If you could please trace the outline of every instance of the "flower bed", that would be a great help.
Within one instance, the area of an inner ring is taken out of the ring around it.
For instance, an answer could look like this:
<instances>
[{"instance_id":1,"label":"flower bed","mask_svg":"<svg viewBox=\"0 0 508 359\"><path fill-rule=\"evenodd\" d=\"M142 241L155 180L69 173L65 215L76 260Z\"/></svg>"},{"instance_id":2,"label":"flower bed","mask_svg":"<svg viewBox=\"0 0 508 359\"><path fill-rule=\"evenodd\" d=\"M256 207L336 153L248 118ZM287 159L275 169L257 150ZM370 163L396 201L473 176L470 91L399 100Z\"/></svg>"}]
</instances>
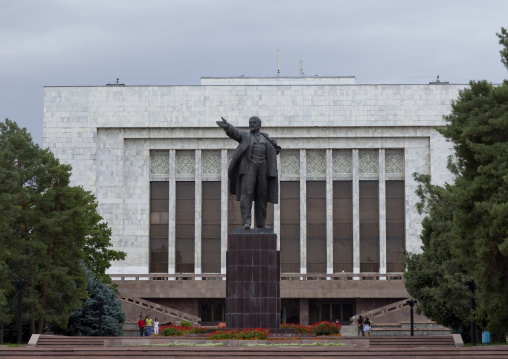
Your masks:
<instances>
[{"instance_id":1,"label":"flower bed","mask_svg":"<svg viewBox=\"0 0 508 359\"><path fill-rule=\"evenodd\" d=\"M243 340L264 340L268 337L269 333L269 329L265 329L257 328L253 329L249 328L248 329L236 330L230 330L216 331L207 336L207 339L214 340L226 340L230 339Z\"/></svg>"},{"instance_id":2,"label":"flower bed","mask_svg":"<svg viewBox=\"0 0 508 359\"><path fill-rule=\"evenodd\" d=\"M314 333L318 336L323 335L335 335L340 334L341 326L339 323L333 323L326 321L321 321L314 324L310 326L300 325L302 324L282 323L280 328L290 328L295 329L296 333Z\"/></svg>"},{"instance_id":3,"label":"flower bed","mask_svg":"<svg viewBox=\"0 0 508 359\"><path fill-rule=\"evenodd\" d=\"M173 325L170 325L166 326L160 327L159 336L182 336L185 334L187 334L206 333L206 328L202 327L197 327L185 325L178 325L180 326Z\"/></svg>"}]
</instances>

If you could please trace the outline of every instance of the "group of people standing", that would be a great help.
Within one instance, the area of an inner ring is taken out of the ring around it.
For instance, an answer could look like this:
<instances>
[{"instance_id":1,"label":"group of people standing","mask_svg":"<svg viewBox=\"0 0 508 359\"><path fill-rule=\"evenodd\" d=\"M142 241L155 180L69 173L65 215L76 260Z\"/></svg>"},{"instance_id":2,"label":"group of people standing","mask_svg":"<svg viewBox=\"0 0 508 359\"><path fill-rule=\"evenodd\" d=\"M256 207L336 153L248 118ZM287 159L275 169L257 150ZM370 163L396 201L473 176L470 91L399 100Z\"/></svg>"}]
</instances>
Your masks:
<instances>
[{"instance_id":1,"label":"group of people standing","mask_svg":"<svg viewBox=\"0 0 508 359\"><path fill-rule=\"evenodd\" d=\"M367 316L364 320L361 314L357 320L358 326L358 336L360 336L360 332L362 336L365 336L366 334L369 336L370 336L371 324L371 322L369 318Z\"/></svg>"},{"instance_id":2,"label":"group of people standing","mask_svg":"<svg viewBox=\"0 0 508 359\"><path fill-rule=\"evenodd\" d=\"M146 336L150 337L152 334L152 328L153 330L153 334L158 335L159 333L159 321L157 317L153 320L152 320L150 315L147 315L145 319L144 320L142 315L141 314L138 322L138 326L140 331L140 336L146 335Z\"/></svg>"}]
</instances>

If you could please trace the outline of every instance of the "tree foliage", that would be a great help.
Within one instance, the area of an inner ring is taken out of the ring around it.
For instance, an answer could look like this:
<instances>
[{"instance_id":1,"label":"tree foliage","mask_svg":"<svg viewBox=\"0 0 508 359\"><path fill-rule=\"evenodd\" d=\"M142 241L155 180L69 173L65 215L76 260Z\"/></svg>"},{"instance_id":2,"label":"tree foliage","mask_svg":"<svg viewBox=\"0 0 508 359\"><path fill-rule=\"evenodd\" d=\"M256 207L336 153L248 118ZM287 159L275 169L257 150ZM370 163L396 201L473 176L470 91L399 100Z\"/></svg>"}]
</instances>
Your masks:
<instances>
[{"instance_id":1,"label":"tree foliage","mask_svg":"<svg viewBox=\"0 0 508 359\"><path fill-rule=\"evenodd\" d=\"M0 125L0 213L4 220L0 226L0 266L4 262L7 269L6 274L11 279L28 279L24 304L32 333L41 333L47 322L64 328L71 313L80 306L82 300L87 297L86 286L87 278L82 264L88 266L99 278L105 278L104 272L110 265L111 260L123 259L126 254L110 249L110 230L96 211L97 205L94 195L80 187L70 186L71 167L60 163L48 149L42 149L34 143L25 129L20 129L15 122L7 120ZM5 291L14 291L9 281L2 284ZM2 304L2 288L0 286L0 307Z\"/></svg>"},{"instance_id":2,"label":"tree foliage","mask_svg":"<svg viewBox=\"0 0 508 359\"><path fill-rule=\"evenodd\" d=\"M454 315L457 322L474 319L477 325L493 333L494 338L503 338L508 331L508 117L508 80L499 85L494 85L485 81L471 81L469 88L460 91L458 99L453 102L451 114L445 117L447 126L438 130L454 144L454 159L450 160L449 167L455 175L454 183L445 187L430 186L428 178L416 177L421 181L420 194L422 198L419 209L427 211L428 217L424 220L422 233L423 251L421 255L408 255L409 270L406 277L409 281L408 291L412 291L424 306L424 312L434 319L444 322L445 313L440 314L430 309L432 300L441 301L444 295L439 291L448 289L457 294L463 293L464 298L470 295L458 287L467 280L473 280L477 287L475 295L477 310L467 313L466 306L457 312L457 306L444 305L443 309ZM435 268L436 282L422 282L423 288L416 288L416 278L421 275L420 271L433 272L427 266ZM508 34L504 27L498 36L504 48L501 52L502 61L508 69ZM460 304L460 295L454 297L451 292L450 302ZM433 292L429 297L424 295Z\"/></svg>"},{"instance_id":3,"label":"tree foliage","mask_svg":"<svg viewBox=\"0 0 508 359\"><path fill-rule=\"evenodd\" d=\"M441 325L451 328L456 332L463 332L463 328L469 324L470 306L470 292L464 284L467 279L467 271L451 253L451 232L453 225L454 206L450 201L449 194L450 187L445 188L431 184L429 175L415 175L415 180L420 183L416 194L421 198L417 208L420 214L425 212L429 215L422 220L422 253L406 253L406 260L405 285L408 293L419 301L418 312L423 312L427 317L431 318Z\"/></svg>"},{"instance_id":4,"label":"tree foliage","mask_svg":"<svg viewBox=\"0 0 508 359\"><path fill-rule=\"evenodd\" d=\"M101 281L89 271L88 277L87 290L89 295L80 308L73 312L69 320L68 330L66 334L75 335L99 336L99 317L100 303L103 303L102 331L102 335L107 336L121 336L123 333L123 326L127 317L121 308L121 304L115 291Z\"/></svg>"}]
</instances>

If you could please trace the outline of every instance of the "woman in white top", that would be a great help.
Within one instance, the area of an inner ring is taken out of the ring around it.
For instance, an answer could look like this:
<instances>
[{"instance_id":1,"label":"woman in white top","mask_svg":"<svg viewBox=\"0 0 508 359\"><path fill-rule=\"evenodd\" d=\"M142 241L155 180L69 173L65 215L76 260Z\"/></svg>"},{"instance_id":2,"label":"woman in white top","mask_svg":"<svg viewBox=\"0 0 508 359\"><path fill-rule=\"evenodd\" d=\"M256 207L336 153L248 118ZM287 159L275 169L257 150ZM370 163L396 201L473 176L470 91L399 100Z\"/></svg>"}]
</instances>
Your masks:
<instances>
[{"instance_id":1,"label":"woman in white top","mask_svg":"<svg viewBox=\"0 0 508 359\"><path fill-rule=\"evenodd\" d=\"M154 321L154 334L158 335L159 333L159 321L157 317L156 317Z\"/></svg>"},{"instance_id":2,"label":"woman in white top","mask_svg":"<svg viewBox=\"0 0 508 359\"><path fill-rule=\"evenodd\" d=\"M368 317L367 317L365 321L364 322L364 331L366 334L366 335L370 336L371 324L371 322Z\"/></svg>"}]
</instances>

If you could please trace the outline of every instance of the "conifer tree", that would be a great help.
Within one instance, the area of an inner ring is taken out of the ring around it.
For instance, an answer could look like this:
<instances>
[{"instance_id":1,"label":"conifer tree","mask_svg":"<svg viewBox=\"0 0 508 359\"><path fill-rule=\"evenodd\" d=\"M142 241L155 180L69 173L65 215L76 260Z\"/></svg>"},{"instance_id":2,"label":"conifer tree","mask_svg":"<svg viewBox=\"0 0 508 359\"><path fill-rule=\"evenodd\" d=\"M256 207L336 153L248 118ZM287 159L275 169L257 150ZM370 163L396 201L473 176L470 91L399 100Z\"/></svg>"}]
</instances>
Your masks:
<instances>
[{"instance_id":1,"label":"conifer tree","mask_svg":"<svg viewBox=\"0 0 508 359\"><path fill-rule=\"evenodd\" d=\"M422 235L424 254L415 256L408 256L407 288L409 293L420 299L426 314L436 321L446 322L443 318L449 311L461 307L455 311L457 321L473 320L479 328L490 331L494 340L503 342L508 330L508 116L508 81L504 80L501 85L494 85L485 81L471 81L469 87L460 91L458 99L453 102L451 114L445 117L447 125L439 131L454 144L454 159L450 160L449 167L455 176L454 184L443 187L428 187L423 193L430 201ZM449 305L443 304L441 313L430 310L433 300L439 306L443 298L442 290L451 289L457 294L464 290L458 288L466 282L475 282L477 291L464 293L463 297L474 296L477 308L466 313L460 301L451 299ZM435 266L437 277L448 281L432 281L418 288L418 272L429 266ZM500 44L504 46L501 55L502 61L508 70L508 32L503 27L498 35ZM433 202L436 194L446 202L445 206L440 202ZM424 292L432 294L425 298Z\"/></svg>"},{"instance_id":2,"label":"conifer tree","mask_svg":"<svg viewBox=\"0 0 508 359\"><path fill-rule=\"evenodd\" d=\"M32 333L43 333L46 322L64 328L72 312L80 306L83 299L87 297L86 287L87 275L83 268L84 263L99 277L106 278L105 271L110 265L110 261L124 258L126 254L111 249L110 236L112 232L97 212L97 205L94 195L82 188L70 186L71 167L60 163L48 149L42 149L34 143L25 129L20 129L15 122L7 120L0 124L0 182L6 185L0 187L0 198L6 199L0 203L0 213L7 219L0 228L0 248L8 248L8 255L0 256L0 261L5 260L10 278L28 280L24 304ZM8 281L6 290L13 290Z\"/></svg>"},{"instance_id":3,"label":"conifer tree","mask_svg":"<svg viewBox=\"0 0 508 359\"><path fill-rule=\"evenodd\" d=\"M72 313L69 322L67 334L74 335L80 334L90 336L99 336L99 314L101 304L102 306L102 336L121 336L123 333L123 326L127 317L122 310L121 304L115 291L98 279L88 270L88 280L87 284L88 298L84 300L82 306Z\"/></svg>"}]
</instances>

